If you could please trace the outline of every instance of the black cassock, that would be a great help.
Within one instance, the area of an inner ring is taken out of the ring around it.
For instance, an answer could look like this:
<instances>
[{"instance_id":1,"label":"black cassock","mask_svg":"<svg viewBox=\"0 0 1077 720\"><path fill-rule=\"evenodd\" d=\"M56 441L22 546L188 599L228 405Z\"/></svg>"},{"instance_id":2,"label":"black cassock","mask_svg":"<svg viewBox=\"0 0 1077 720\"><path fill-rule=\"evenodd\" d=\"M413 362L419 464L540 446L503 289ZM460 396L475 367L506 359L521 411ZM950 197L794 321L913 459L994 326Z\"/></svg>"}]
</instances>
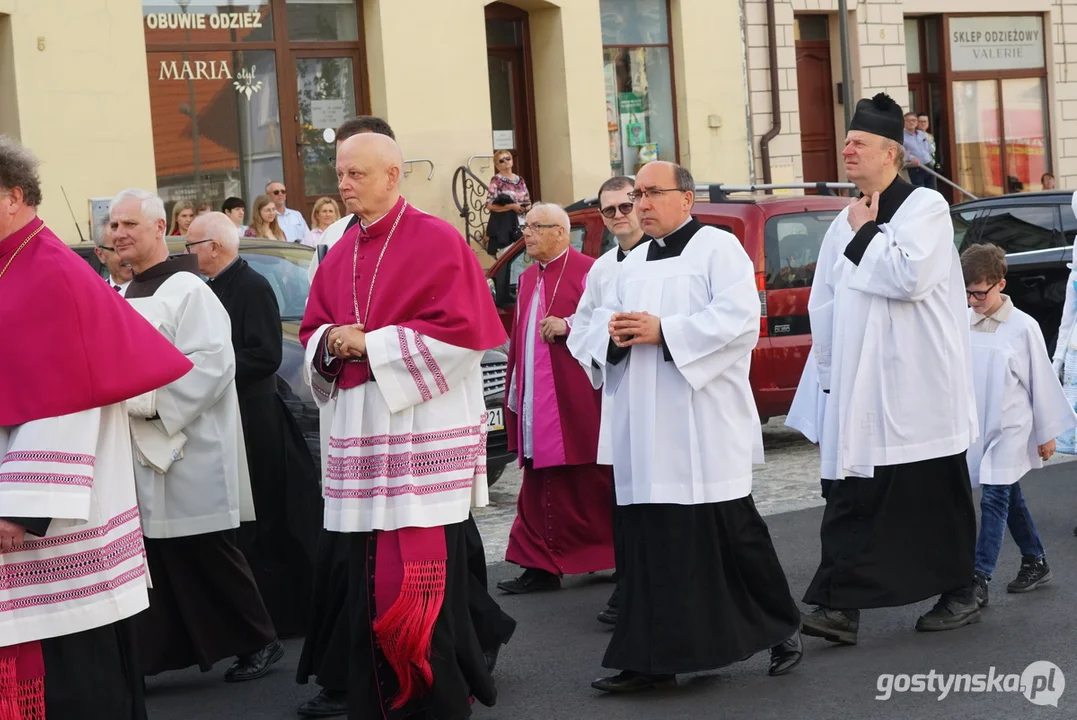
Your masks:
<instances>
[{"instance_id":1,"label":"black cassock","mask_svg":"<svg viewBox=\"0 0 1077 720\"><path fill-rule=\"evenodd\" d=\"M209 283L231 318L232 340L236 356L236 383L257 521L240 525L237 542L249 563L279 637L302 635L305 631L310 601L316 545L322 522L322 500L316 467L298 425L278 392L276 374L282 360L282 329L278 303L269 282L240 257Z\"/></svg>"},{"instance_id":2,"label":"black cassock","mask_svg":"<svg viewBox=\"0 0 1077 720\"><path fill-rule=\"evenodd\" d=\"M799 630L800 615L767 528L750 495L733 500L702 504L631 504L618 507L620 546L618 618L602 663L604 667L653 674L675 674L718 669L779 644ZM659 242L648 246L647 263L679 256L702 225L695 218ZM631 348L619 348L610 340L608 360L615 364L625 360ZM660 340L666 362L674 360L664 341Z\"/></svg>"}]
</instances>

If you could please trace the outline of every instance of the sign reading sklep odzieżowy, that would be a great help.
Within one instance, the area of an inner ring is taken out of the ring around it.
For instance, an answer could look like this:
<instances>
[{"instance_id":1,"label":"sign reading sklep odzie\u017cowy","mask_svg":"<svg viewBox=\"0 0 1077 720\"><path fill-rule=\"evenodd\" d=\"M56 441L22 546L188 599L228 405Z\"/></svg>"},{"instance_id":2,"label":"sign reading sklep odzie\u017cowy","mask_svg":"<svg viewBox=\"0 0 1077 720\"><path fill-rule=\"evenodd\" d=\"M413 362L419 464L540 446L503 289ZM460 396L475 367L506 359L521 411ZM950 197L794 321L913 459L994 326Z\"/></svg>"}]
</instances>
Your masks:
<instances>
[{"instance_id":1,"label":"sign reading sklep odzie\u017cowy","mask_svg":"<svg viewBox=\"0 0 1077 720\"><path fill-rule=\"evenodd\" d=\"M949 39L952 71L974 71L1043 68L1044 62L1043 18L1039 16L991 16L987 17L953 17L949 19Z\"/></svg>"}]
</instances>

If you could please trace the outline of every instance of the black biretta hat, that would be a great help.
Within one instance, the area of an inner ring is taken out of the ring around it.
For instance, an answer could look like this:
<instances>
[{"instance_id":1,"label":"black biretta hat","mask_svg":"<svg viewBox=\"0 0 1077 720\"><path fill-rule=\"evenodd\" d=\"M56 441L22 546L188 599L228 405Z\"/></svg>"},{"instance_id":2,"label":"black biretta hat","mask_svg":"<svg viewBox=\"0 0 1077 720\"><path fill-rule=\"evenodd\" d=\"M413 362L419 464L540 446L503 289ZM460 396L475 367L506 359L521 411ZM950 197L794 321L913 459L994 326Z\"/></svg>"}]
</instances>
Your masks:
<instances>
[{"instance_id":1,"label":"black biretta hat","mask_svg":"<svg viewBox=\"0 0 1077 720\"><path fill-rule=\"evenodd\" d=\"M870 133L890 139L900 144L904 142L904 119L902 109L890 96L884 93L880 93L869 99L862 99L857 103L855 111L847 130L856 130Z\"/></svg>"}]
</instances>

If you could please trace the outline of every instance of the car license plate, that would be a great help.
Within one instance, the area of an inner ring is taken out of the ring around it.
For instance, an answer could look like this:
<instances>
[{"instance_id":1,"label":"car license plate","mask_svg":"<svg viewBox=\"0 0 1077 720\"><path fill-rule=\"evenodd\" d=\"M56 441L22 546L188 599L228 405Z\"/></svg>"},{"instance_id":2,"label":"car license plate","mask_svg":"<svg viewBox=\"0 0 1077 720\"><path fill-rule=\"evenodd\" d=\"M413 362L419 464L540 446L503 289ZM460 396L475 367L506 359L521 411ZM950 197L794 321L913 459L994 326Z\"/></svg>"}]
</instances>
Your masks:
<instances>
[{"instance_id":1,"label":"car license plate","mask_svg":"<svg viewBox=\"0 0 1077 720\"><path fill-rule=\"evenodd\" d=\"M501 430L504 428L503 409L499 408L495 408L493 409L488 409L488 432Z\"/></svg>"}]
</instances>

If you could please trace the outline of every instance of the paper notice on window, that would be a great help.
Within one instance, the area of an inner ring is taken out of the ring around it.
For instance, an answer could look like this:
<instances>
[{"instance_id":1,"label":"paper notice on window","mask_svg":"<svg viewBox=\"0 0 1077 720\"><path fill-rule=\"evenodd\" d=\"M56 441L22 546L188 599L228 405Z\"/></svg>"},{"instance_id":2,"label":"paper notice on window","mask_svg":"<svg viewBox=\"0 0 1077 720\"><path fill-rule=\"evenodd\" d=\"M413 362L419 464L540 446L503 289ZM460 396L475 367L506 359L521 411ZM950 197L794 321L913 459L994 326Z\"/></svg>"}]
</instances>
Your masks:
<instances>
[{"instance_id":1,"label":"paper notice on window","mask_svg":"<svg viewBox=\"0 0 1077 720\"><path fill-rule=\"evenodd\" d=\"M514 138L514 132L511 130L495 130L493 133L493 146L494 150L509 149L515 149Z\"/></svg>"},{"instance_id":2,"label":"paper notice on window","mask_svg":"<svg viewBox=\"0 0 1077 720\"><path fill-rule=\"evenodd\" d=\"M345 99L311 100L311 124L316 129L336 128L347 119Z\"/></svg>"}]
</instances>

